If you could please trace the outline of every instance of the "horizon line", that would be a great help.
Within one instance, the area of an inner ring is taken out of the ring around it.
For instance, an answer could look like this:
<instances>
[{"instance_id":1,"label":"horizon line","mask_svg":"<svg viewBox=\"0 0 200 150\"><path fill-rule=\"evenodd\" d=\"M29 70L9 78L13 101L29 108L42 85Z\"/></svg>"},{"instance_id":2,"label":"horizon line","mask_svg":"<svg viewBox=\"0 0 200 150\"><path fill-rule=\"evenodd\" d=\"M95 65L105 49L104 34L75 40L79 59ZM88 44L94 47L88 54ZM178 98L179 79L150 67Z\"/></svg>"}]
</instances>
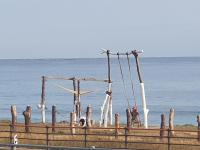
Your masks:
<instances>
[{"instance_id":1,"label":"horizon line","mask_svg":"<svg viewBox=\"0 0 200 150\"><path fill-rule=\"evenodd\" d=\"M48 57L46 58L42 57L40 58L0 58L0 60L44 60L53 59L51 60L56 59L103 59L108 57L73 57L69 58L59 57L52 58L54 57ZM200 56L142 56L139 58L200 58ZM110 57L113 58L118 58L116 57ZM126 57L121 57L124 58Z\"/></svg>"}]
</instances>

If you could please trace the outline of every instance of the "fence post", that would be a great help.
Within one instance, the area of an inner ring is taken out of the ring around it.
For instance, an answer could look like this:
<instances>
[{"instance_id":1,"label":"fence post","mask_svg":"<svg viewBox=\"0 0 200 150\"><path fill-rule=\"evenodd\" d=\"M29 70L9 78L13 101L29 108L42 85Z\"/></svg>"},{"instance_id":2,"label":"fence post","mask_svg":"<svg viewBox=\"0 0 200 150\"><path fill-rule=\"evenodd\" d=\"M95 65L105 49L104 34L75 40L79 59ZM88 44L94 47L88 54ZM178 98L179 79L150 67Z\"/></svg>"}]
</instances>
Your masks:
<instances>
[{"instance_id":1,"label":"fence post","mask_svg":"<svg viewBox=\"0 0 200 150\"><path fill-rule=\"evenodd\" d=\"M84 145L86 149L87 145L87 127L85 125L84 130L84 136L85 134L84 138L85 136L84 143L86 145Z\"/></svg>"},{"instance_id":2,"label":"fence post","mask_svg":"<svg viewBox=\"0 0 200 150\"><path fill-rule=\"evenodd\" d=\"M11 108L12 122L12 126L14 128L12 128L14 132L16 130L16 126L15 125L17 121L17 115L16 106L14 105L12 105Z\"/></svg>"},{"instance_id":3,"label":"fence post","mask_svg":"<svg viewBox=\"0 0 200 150\"><path fill-rule=\"evenodd\" d=\"M25 120L25 131L26 133L30 132L30 128L31 118L31 113L32 109L31 111L31 106L27 106L25 111L23 113Z\"/></svg>"},{"instance_id":4,"label":"fence post","mask_svg":"<svg viewBox=\"0 0 200 150\"><path fill-rule=\"evenodd\" d=\"M49 128L50 127L46 126L46 142L47 150L48 150L49 142Z\"/></svg>"},{"instance_id":5,"label":"fence post","mask_svg":"<svg viewBox=\"0 0 200 150\"><path fill-rule=\"evenodd\" d=\"M128 109L130 108L126 109L127 121L127 128L130 128L131 126L131 121L132 119L130 109Z\"/></svg>"},{"instance_id":6,"label":"fence post","mask_svg":"<svg viewBox=\"0 0 200 150\"><path fill-rule=\"evenodd\" d=\"M91 127L92 125L91 126L92 114L92 109L91 105L88 105L86 113L86 123L87 127Z\"/></svg>"},{"instance_id":7,"label":"fence post","mask_svg":"<svg viewBox=\"0 0 200 150\"><path fill-rule=\"evenodd\" d=\"M161 119L160 132L160 138L163 139L165 132L165 115L163 114L161 115Z\"/></svg>"},{"instance_id":8,"label":"fence post","mask_svg":"<svg viewBox=\"0 0 200 150\"><path fill-rule=\"evenodd\" d=\"M119 114L117 114L119 113L115 114L115 137L117 140L118 137L120 124L119 126L120 123L118 122L120 122L119 119Z\"/></svg>"},{"instance_id":9,"label":"fence post","mask_svg":"<svg viewBox=\"0 0 200 150\"><path fill-rule=\"evenodd\" d=\"M170 136L174 136L174 109L172 108L170 109L169 120L169 124L170 132Z\"/></svg>"},{"instance_id":10,"label":"fence post","mask_svg":"<svg viewBox=\"0 0 200 150\"><path fill-rule=\"evenodd\" d=\"M10 138L10 144L12 144L12 124L9 124L10 128L10 136L9 134Z\"/></svg>"},{"instance_id":11,"label":"fence post","mask_svg":"<svg viewBox=\"0 0 200 150\"><path fill-rule=\"evenodd\" d=\"M124 130L125 128L125 147L127 150L127 141L128 139L127 138L128 128L125 127Z\"/></svg>"},{"instance_id":12,"label":"fence post","mask_svg":"<svg viewBox=\"0 0 200 150\"><path fill-rule=\"evenodd\" d=\"M56 117L56 106L54 104L52 107L52 130L53 134L55 131Z\"/></svg>"},{"instance_id":13,"label":"fence post","mask_svg":"<svg viewBox=\"0 0 200 150\"><path fill-rule=\"evenodd\" d=\"M197 137L199 142L200 140L200 115L197 116L198 129L197 127L198 131L197 132L199 133L197 135L199 136Z\"/></svg>"},{"instance_id":14,"label":"fence post","mask_svg":"<svg viewBox=\"0 0 200 150\"><path fill-rule=\"evenodd\" d=\"M76 117L76 113L75 112L71 112L70 115L70 127L72 136L74 133L75 135L75 127L74 129L75 125Z\"/></svg>"},{"instance_id":15,"label":"fence post","mask_svg":"<svg viewBox=\"0 0 200 150\"><path fill-rule=\"evenodd\" d=\"M171 130L169 127L167 131L168 131L168 150L171 150L170 142Z\"/></svg>"}]
</instances>

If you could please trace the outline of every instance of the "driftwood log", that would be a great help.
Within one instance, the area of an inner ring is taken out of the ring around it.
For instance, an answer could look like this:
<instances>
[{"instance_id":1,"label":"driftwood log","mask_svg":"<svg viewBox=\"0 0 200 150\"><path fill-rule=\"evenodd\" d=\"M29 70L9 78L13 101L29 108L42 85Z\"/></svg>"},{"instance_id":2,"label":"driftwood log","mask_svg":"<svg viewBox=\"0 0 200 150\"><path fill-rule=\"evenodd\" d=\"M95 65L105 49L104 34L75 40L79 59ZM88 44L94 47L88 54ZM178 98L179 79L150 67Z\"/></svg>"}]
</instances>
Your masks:
<instances>
[{"instance_id":1,"label":"driftwood log","mask_svg":"<svg viewBox=\"0 0 200 150\"><path fill-rule=\"evenodd\" d=\"M115 114L115 138L118 138L120 125L119 114L117 114L119 113Z\"/></svg>"},{"instance_id":2,"label":"driftwood log","mask_svg":"<svg viewBox=\"0 0 200 150\"><path fill-rule=\"evenodd\" d=\"M92 107L90 105L87 107L86 116L86 125L87 127L91 127L92 126L91 122L92 118Z\"/></svg>"},{"instance_id":3,"label":"driftwood log","mask_svg":"<svg viewBox=\"0 0 200 150\"><path fill-rule=\"evenodd\" d=\"M25 111L23 113L25 121L25 132L28 132L26 133L30 132L30 127L29 127L31 123L31 113L32 111L31 106L27 106Z\"/></svg>"},{"instance_id":4,"label":"driftwood log","mask_svg":"<svg viewBox=\"0 0 200 150\"><path fill-rule=\"evenodd\" d=\"M17 120L17 115L16 106L14 105L12 105L11 108L12 121L11 122L12 126L12 130L15 131L16 129L16 125L15 127Z\"/></svg>"},{"instance_id":5,"label":"driftwood log","mask_svg":"<svg viewBox=\"0 0 200 150\"><path fill-rule=\"evenodd\" d=\"M75 112L71 112L70 115L70 128L71 126L70 130L71 128L71 133L72 135L75 134L75 130L74 126L75 128L76 118L76 113Z\"/></svg>"},{"instance_id":6,"label":"driftwood log","mask_svg":"<svg viewBox=\"0 0 200 150\"><path fill-rule=\"evenodd\" d=\"M197 133L198 137L198 141L200 141L200 115L197 116L197 120L198 126L197 127L198 131L198 135Z\"/></svg>"},{"instance_id":7,"label":"driftwood log","mask_svg":"<svg viewBox=\"0 0 200 150\"><path fill-rule=\"evenodd\" d=\"M160 137L162 140L165 134L165 115L163 114L161 115L161 119L160 132Z\"/></svg>"},{"instance_id":8,"label":"driftwood log","mask_svg":"<svg viewBox=\"0 0 200 150\"><path fill-rule=\"evenodd\" d=\"M170 136L174 136L174 109L172 108L170 109L169 120L169 127L170 133L169 134Z\"/></svg>"},{"instance_id":9,"label":"driftwood log","mask_svg":"<svg viewBox=\"0 0 200 150\"><path fill-rule=\"evenodd\" d=\"M52 132L55 132L56 118L56 106L54 104L52 107Z\"/></svg>"}]
</instances>

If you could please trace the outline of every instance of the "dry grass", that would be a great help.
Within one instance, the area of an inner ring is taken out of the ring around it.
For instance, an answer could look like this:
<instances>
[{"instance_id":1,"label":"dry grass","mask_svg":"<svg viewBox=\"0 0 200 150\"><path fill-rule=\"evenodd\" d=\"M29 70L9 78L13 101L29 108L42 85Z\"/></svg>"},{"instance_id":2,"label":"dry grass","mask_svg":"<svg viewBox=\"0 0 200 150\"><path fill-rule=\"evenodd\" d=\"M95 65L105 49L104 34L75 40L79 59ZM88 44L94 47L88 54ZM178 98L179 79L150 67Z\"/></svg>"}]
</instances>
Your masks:
<instances>
[{"instance_id":1,"label":"dry grass","mask_svg":"<svg viewBox=\"0 0 200 150\"><path fill-rule=\"evenodd\" d=\"M154 127L155 129L150 130L138 129L134 128L128 131L126 137L124 128L119 129L119 134L116 139L115 133L115 129L110 128L106 129L100 128L92 128L86 131L87 135L86 140L87 140L86 147L90 147L93 146L97 147L116 148L123 148L126 146L128 148L144 149L157 150L163 150L168 149L168 144L163 144L168 142L167 134L167 130L165 134L166 137L161 140L159 136L161 132ZM13 137L16 133L18 136L20 144L26 144L47 145L47 138L49 139L48 144L51 146L79 147L85 147L85 129L81 128L76 128L76 135L71 135L71 131L68 124L58 124L55 133L52 133L51 128L48 129L48 138L46 132L47 130L46 125L40 124L32 124L31 131L30 133L24 133L24 129L23 124L17 124L16 131L10 134L9 122L1 122L0 127L0 143L10 143L10 137ZM190 144L190 146L172 145L170 149L177 150L196 150L200 149L200 145L197 139L197 131L195 126L184 125L186 126L176 126L177 131L175 131L175 135L169 141L174 144ZM199 146L191 146L191 144L195 144ZM183 131L185 130L192 130L190 131ZM127 140L127 143L124 142Z\"/></svg>"}]
</instances>

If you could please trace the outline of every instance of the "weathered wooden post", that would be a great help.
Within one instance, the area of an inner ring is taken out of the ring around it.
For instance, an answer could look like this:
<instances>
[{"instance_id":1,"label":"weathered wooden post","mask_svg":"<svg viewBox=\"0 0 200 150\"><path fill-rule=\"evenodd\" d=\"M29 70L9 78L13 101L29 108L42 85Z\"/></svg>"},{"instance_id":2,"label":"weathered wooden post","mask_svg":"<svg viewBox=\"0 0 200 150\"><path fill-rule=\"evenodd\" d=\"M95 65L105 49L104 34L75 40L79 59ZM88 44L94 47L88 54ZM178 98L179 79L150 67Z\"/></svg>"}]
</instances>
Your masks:
<instances>
[{"instance_id":1,"label":"weathered wooden post","mask_svg":"<svg viewBox=\"0 0 200 150\"><path fill-rule=\"evenodd\" d=\"M91 126L92 114L92 107L90 105L87 107L86 116L86 125L87 127L91 127L92 125Z\"/></svg>"},{"instance_id":2,"label":"weathered wooden post","mask_svg":"<svg viewBox=\"0 0 200 150\"><path fill-rule=\"evenodd\" d=\"M131 126L131 122L132 118L130 108L128 108L127 110L126 108L127 121L127 128L130 128Z\"/></svg>"},{"instance_id":3,"label":"weathered wooden post","mask_svg":"<svg viewBox=\"0 0 200 150\"><path fill-rule=\"evenodd\" d=\"M200 115L198 115L197 118L198 128L197 126L198 132L198 141L200 141Z\"/></svg>"},{"instance_id":4,"label":"weathered wooden post","mask_svg":"<svg viewBox=\"0 0 200 150\"><path fill-rule=\"evenodd\" d=\"M119 114L117 114L119 113L115 114L115 138L118 138L119 132L120 123L119 118Z\"/></svg>"},{"instance_id":5,"label":"weathered wooden post","mask_svg":"<svg viewBox=\"0 0 200 150\"><path fill-rule=\"evenodd\" d=\"M75 129L74 126L75 128L76 117L76 113L75 112L71 112L70 115L70 121L71 133L72 135L75 134Z\"/></svg>"},{"instance_id":6,"label":"weathered wooden post","mask_svg":"<svg viewBox=\"0 0 200 150\"><path fill-rule=\"evenodd\" d=\"M160 137L162 140L165 134L165 115L163 114L161 114L161 119L160 132Z\"/></svg>"},{"instance_id":7,"label":"weathered wooden post","mask_svg":"<svg viewBox=\"0 0 200 150\"><path fill-rule=\"evenodd\" d=\"M174 109L172 108L170 109L169 120L169 126L170 132L170 136L174 136Z\"/></svg>"},{"instance_id":8,"label":"weathered wooden post","mask_svg":"<svg viewBox=\"0 0 200 150\"><path fill-rule=\"evenodd\" d=\"M12 130L15 131L16 129L15 124L16 126L17 119L17 115L16 106L14 105L12 105L11 108L12 122L11 121L12 125Z\"/></svg>"},{"instance_id":9,"label":"weathered wooden post","mask_svg":"<svg viewBox=\"0 0 200 150\"><path fill-rule=\"evenodd\" d=\"M32 109L31 111L31 106L27 106L25 111L23 113L25 120L25 132L28 132L26 133L30 132L30 127L29 127L31 123L31 115Z\"/></svg>"},{"instance_id":10,"label":"weathered wooden post","mask_svg":"<svg viewBox=\"0 0 200 150\"><path fill-rule=\"evenodd\" d=\"M55 132L56 118L56 106L54 104L52 107L52 132Z\"/></svg>"}]
</instances>

